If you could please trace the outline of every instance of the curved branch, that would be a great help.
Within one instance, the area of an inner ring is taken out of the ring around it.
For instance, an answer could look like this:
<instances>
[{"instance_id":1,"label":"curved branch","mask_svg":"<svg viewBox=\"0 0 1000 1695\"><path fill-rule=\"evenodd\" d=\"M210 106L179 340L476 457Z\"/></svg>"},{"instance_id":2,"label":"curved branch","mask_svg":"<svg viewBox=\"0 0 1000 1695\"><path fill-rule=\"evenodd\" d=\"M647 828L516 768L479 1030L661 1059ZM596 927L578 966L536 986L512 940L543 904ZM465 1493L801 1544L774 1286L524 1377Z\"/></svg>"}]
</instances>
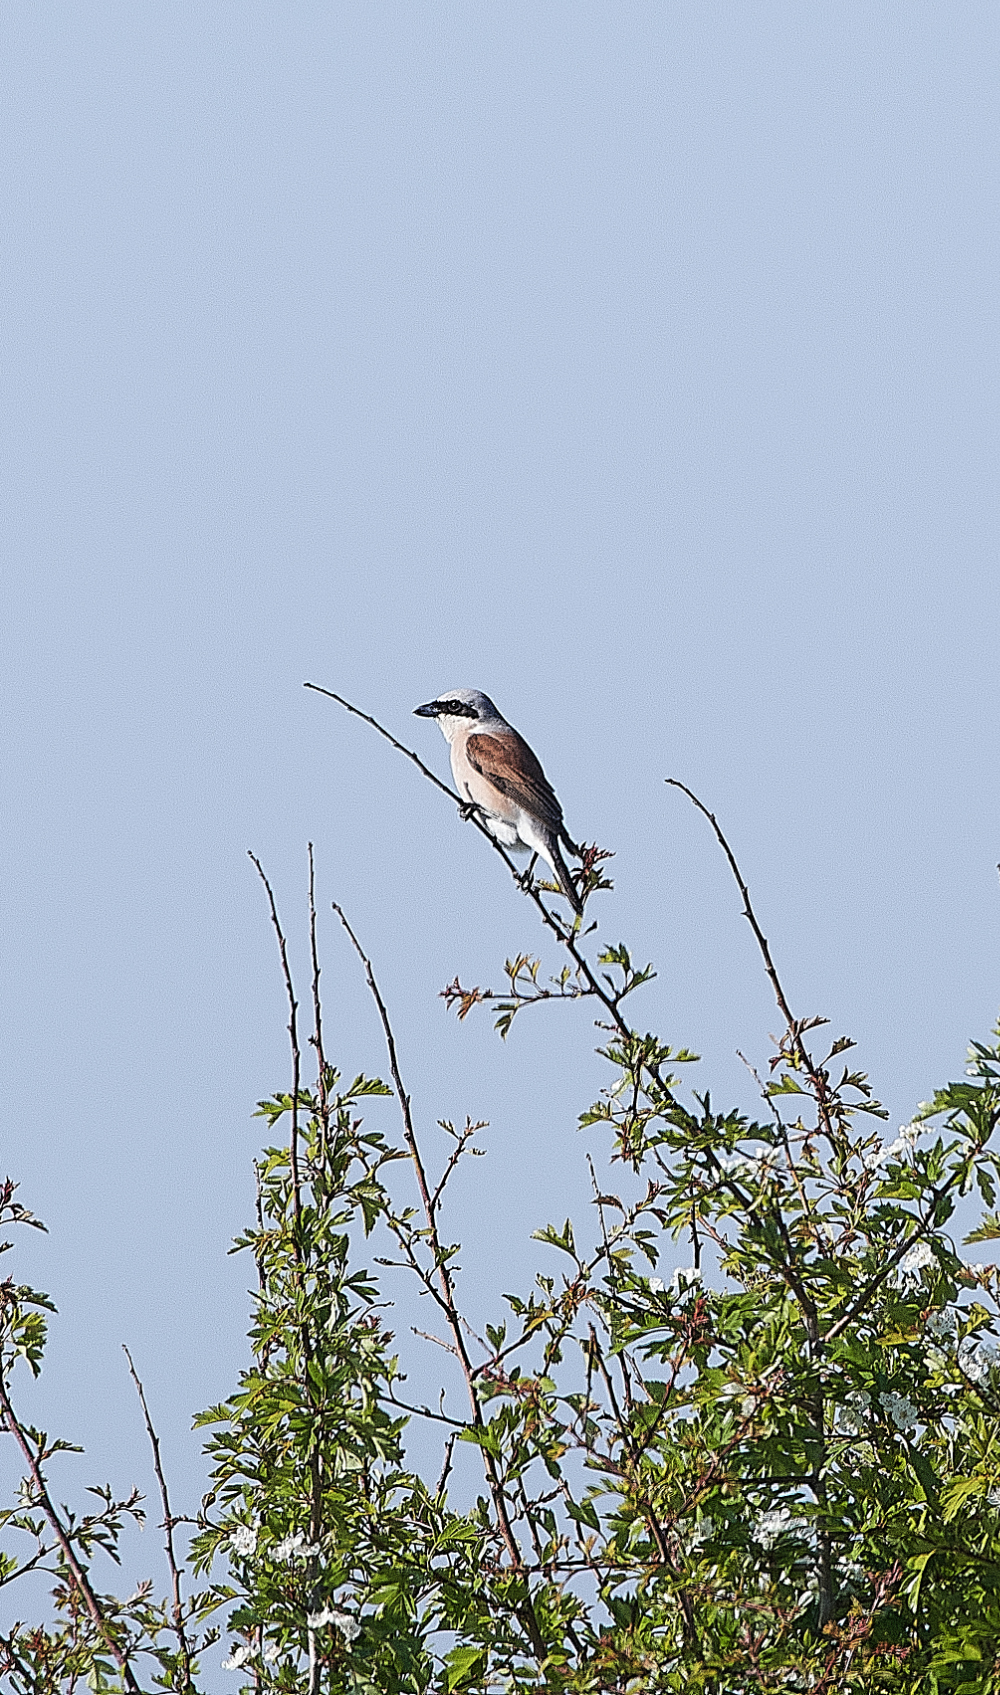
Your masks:
<instances>
[{"instance_id":1,"label":"curved branch","mask_svg":"<svg viewBox=\"0 0 1000 1695\"><path fill-rule=\"evenodd\" d=\"M814 1090L816 1102L827 1136L833 1135L829 1113L829 1092L826 1078L816 1066L802 1039L802 1024L792 1013L776 970L767 940L756 917L750 898L749 890L733 851L715 816L689 787L678 779L668 777L665 782L683 792L710 824L726 856L743 900L743 913L750 925L756 940L781 1013L785 1020L790 1041L797 1057Z\"/></svg>"},{"instance_id":2,"label":"curved branch","mask_svg":"<svg viewBox=\"0 0 1000 1695\"><path fill-rule=\"evenodd\" d=\"M417 766L425 777L430 781L460 808L464 804L459 796L443 782L424 763L417 754L400 742L376 720L334 692L310 682L306 682L302 685L307 689L324 695L340 704L350 713L365 721ZM488 834L484 827L480 825L483 833ZM474 816L473 821L480 822Z\"/></svg>"},{"instance_id":3,"label":"curved branch","mask_svg":"<svg viewBox=\"0 0 1000 1695\"><path fill-rule=\"evenodd\" d=\"M159 1440L151 1418L143 1385L138 1375L128 1345L122 1345L137 1392L152 1452L155 1473L160 1492L164 1515L165 1549L171 1577L174 1630L181 1652L183 1667L183 1690L191 1690L191 1648L185 1633L181 1585L181 1575L176 1556L173 1532L179 1520L171 1512L167 1486L162 1466Z\"/></svg>"}]
</instances>

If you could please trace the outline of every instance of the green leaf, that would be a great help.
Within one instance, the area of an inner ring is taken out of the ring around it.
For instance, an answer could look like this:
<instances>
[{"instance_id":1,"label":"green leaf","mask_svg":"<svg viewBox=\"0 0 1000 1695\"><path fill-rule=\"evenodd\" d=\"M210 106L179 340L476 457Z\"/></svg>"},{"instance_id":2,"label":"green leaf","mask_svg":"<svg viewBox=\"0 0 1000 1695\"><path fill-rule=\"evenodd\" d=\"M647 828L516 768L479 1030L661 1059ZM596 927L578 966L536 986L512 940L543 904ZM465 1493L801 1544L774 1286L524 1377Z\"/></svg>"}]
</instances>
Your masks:
<instances>
[{"instance_id":1,"label":"green leaf","mask_svg":"<svg viewBox=\"0 0 1000 1695\"><path fill-rule=\"evenodd\" d=\"M487 1657L485 1648L478 1646L460 1646L450 1651L445 1657L447 1669L447 1689L449 1693L481 1675L485 1670Z\"/></svg>"},{"instance_id":2,"label":"green leaf","mask_svg":"<svg viewBox=\"0 0 1000 1695\"><path fill-rule=\"evenodd\" d=\"M1000 1239L1000 1214L987 1212L984 1216L982 1222L964 1237L964 1243L969 1244L991 1240Z\"/></svg>"}]
</instances>

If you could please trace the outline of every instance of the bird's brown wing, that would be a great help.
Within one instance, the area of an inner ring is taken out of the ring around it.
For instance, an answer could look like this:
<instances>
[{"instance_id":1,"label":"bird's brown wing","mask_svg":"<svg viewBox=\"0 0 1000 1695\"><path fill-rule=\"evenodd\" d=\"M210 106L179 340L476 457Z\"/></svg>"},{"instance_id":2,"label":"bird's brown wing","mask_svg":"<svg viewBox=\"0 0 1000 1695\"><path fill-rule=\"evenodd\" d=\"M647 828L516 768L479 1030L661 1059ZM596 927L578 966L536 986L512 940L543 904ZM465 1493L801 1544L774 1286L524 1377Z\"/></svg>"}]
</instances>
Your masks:
<instances>
[{"instance_id":1,"label":"bird's brown wing","mask_svg":"<svg viewBox=\"0 0 1000 1695\"><path fill-rule=\"evenodd\" d=\"M502 735L478 733L469 736L464 747L471 765L484 779L502 794L553 830L557 835L563 829L563 816L561 806L536 757L527 744L516 731L505 731Z\"/></svg>"}]
</instances>

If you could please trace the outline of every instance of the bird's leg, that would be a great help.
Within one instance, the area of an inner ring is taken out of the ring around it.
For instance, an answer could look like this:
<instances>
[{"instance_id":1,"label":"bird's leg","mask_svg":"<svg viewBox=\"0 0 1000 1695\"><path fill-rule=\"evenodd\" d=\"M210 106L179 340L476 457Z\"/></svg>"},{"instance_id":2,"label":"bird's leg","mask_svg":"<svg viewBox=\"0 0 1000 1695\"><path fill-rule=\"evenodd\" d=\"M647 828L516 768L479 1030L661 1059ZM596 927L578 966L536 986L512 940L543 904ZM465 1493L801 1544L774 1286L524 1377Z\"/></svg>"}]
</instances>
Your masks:
<instances>
[{"instance_id":1,"label":"bird's leg","mask_svg":"<svg viewBox=\"0 0 1000 1695\"><path fill-rule=\"evenodd\" d=\"M530 891L533 886L533 876L534 868L538 860L538 853L534 852L527 868L517 877L520 884L525 891Z\"/></svg>"},{"instance_id":2,"label":"bird's leg","mask_svg":"<svg viewBox=\"0 0 1000 1695\"><path fill-rule=\"evenodd\" d=\"M473 802L461 802L459 806L459 814L464 821L468 821L478 815L481 815L481 809Z\"/></svg>"}]
</instances>

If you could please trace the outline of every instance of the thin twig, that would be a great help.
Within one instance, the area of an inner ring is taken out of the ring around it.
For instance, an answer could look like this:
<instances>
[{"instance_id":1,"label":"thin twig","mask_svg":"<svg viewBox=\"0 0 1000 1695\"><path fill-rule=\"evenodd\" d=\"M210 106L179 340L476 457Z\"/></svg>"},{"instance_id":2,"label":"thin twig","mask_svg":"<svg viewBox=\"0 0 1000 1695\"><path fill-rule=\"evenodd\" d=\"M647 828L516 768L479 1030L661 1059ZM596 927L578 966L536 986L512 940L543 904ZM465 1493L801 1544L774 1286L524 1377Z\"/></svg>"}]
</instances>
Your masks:
<instances>
[{"instance_id":1,"label":"thin twig","mask_svg":"<svg viewBox=\"0 0 1000 1695\"><path fill-rule=\"evenodd\" d=\"M388 1053L390 1069L400 1108L404 1137L413 1164L427 1225L428 1237L436 1267L443 1306L467 1387L473 1427L482 1433L486 1428L482 1406L456 1303L454 1287L437 1229L431 1193L413 1125L410 1099L402 1081L395 1041L386 1006L375 978L372 965L341 907L334 901L333 907L360 960L381 1021ZM480 1448L498 1524L512 1566L519 1572L524 1572L524 1563L511 1523L501 1477L495 1459L484 1446ZM529 1592L526 1599L523 1621L536 1655L541 1660L545 1657L545 1647Z\"/></svg>"},{"instance_id":2,"label":"thin twig","mask_svg":"<svg viewBox=\"0 0 1000 1695\"><path fill-rule=\"evenodd\" d=\"M832 1127L829 1114L827 1082L816 1066L803 1041L800 1022L793 1016L775 967L767 939L764 935L752 906L749 890L733 851L715 816L689 787L676 778L666 778L666 783L684 793L710 824L726 856L743 900L743 912L753 931L780 1011L785 1020L792 1046L813 1087L817 1106L827 1134L832 1140Z\"/></svg>"},{"instance_id":3,"label":"thin twig","mask_svg":"<svg viewBox=\"0 0 1000 1695\"><path fill-rule=\"evenodd\" d=\"M464 1421L454 1419L442 1413L433 1411L428 1407L408 1403L391 1394L387 1393L385 1398L388 1403L407 1413L437 1422L443 1423L458 1432L467 1428Z\"/></svg>"},{"instance_id":4,"label":"thin twig","mask_svg":"<svg viewBox=\"0 0 1000 1695\"><path fill-rule=\"evenodd\" d=\"M39 1462L15 1413L0 1369L0 1409L3 1413L7 1429L15 1438L29 1468L39 1501L62 1551L75 1586L100 1636L119 1665L126 1688L135 1695L141 1695L140 1688L132 1671L127 1652L119 1646L105 1617L86 1571L78 1559L69 1537L51 1500Z\"/></svg>"},{"instance_id":5,"label":"thin twig","mask_svg":"<svg viewBox=\"0 0 1000 1695\"><path fill-rule=\"evenodd\" d=\"M456 1145L450 1155L439 1182L431 1198L431 1213L435 1214L448 1183L458 1163L471 1140L479 1130L487 1127L485 1122L481 1121L473 1124L468 1120L462 1132L456 1132Z\"/></svg>"},{"instance_id":6,"label":"thin twig","mask_svg":"<svg viewBox=\"0 0 1000 1695\"><path fill-rule=\"evenodd\" d=\"M360 710L338 694L311 682L306 682L303 686L308 689L324 695L340 704L350 713L364 720L417 766L425 776L458 806L463 807L463 801L426 766L417 754L400 742L374 718Z\"/></svg>"},{"instance_id":7,"label":"thin twig","mask_svg":"<svg viewBox=\"0 0 1000 1695\"><path fill-rule=\"evenodd\" d=\"M142 1382L138 1375L128 1346L123 1343L123 1347L142 1410L153 1456L154 1469L160 1492L164 1515L162 1527L165 1533L165 1548L172 1584L174 1630L180 1646L184 1669L184 1681L181 1687L191 1690L191 1652L184 1628L180 1570L177 1562L173 1537L174 1526L179 1522L171 1512L166 1481L162 1467L159 1440L151 1418Z\"/></svg>"},{"instance_id":8,"label":"thin twig","mask_svg":"<svg viewBox=\"0 0 1000 1695\"><path fill-rule=\"evenodd\" d=\"M288 1029L292 1053L293 1075L290 1145L290 1159L293 1189L293 1207L296 1228L294 1246L296 1260L300 1255L299 1234L301 1202L298 1160L298 1118L301 1060L298 1037L297 1018L298 1006L289 965L286 940L280 922L272 888L260 861L252 851L248 849L248 854L256 868L267 893L273 927L277 936L289 1008Z\"/></svg>"},{"instance_id":9,"label":"thin twig","mask_svg":"<svg viewBox=\"0 0 1000 1695\"><path fill-rule=\"evenodd\" d=\"M433 1343L460 1360L461 1356L453 1344L429 1332L415 1326L411 1326L412 1333L420 1338ZM398 1262L399 1268L406 1269L405 1262Z\"/></svg>"},{"instance_id":10,"label":"thin twig","mask_svg":"<svg viewBox=\"0 0 1000 1695\"><path fill-rule=\"evenodd\" d=\"M320 991L320 970L317 940L317 922L315 898L315 872L313 843L308 843L309 873L309 925L312 979L312 991L314 1027L310 1041L317 1055L318 1076L317 1093L325 1154L328 1128L329 1110L327 1087L326 1066L322 1033L322 1013Z\"/></svg>"},{"instance_id":11,"label":"thin twig","mask_svg":"<svg viewBox=\"0 0 1000 1695\"><path fill-rule=\"evenodd\" d=\"M440 1496L444 1489L452 1465L454 1446L458 1436L458 1432L452 1432L446 1440L442 1469L437 1482L435 1493Z\"/></svg>"}]
</instances>

